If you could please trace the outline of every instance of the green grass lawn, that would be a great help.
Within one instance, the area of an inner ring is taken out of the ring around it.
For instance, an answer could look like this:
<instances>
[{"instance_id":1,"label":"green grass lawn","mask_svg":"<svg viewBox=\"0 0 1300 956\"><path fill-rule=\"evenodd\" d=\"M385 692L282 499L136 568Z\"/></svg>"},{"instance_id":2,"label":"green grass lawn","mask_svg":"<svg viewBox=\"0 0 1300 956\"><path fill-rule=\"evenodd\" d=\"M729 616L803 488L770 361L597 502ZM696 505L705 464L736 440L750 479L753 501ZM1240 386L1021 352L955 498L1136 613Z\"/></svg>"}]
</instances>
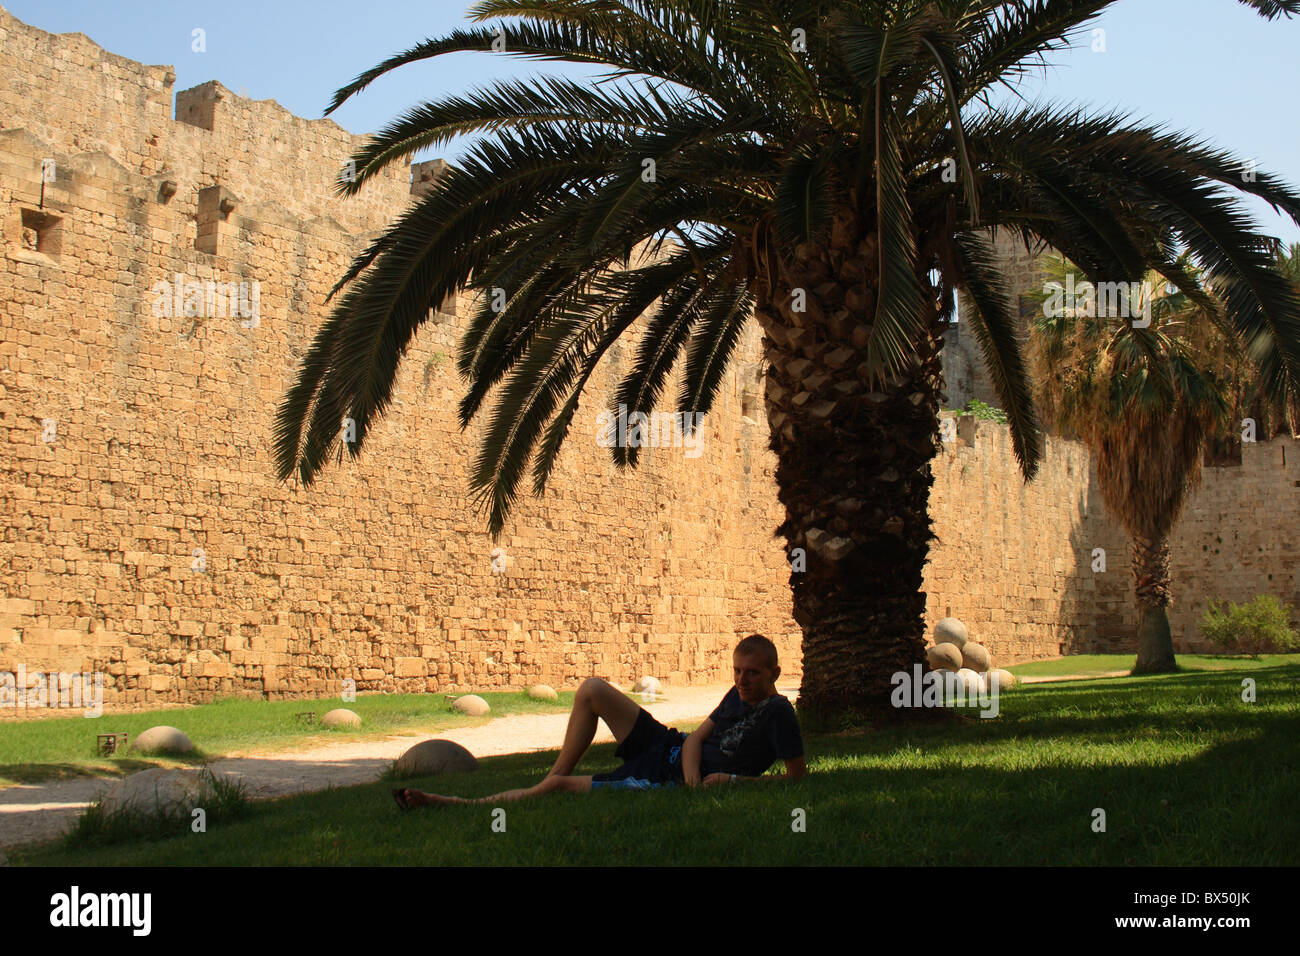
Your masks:
<instances>
[{"instance_id":1,"label":"green grass lawn","mask_svg":"<svg viewBox=\"0 0 1300 956\"><path fill-rule=\"evenodd\" d=\"M1018 664L1006 669L1021 677L1037 677L1092 674L1099 675L1120 671L1131 671L1136 662L1136 655L1093 654L1089 655L1074 655L1055 659ZM1285 664L1300 664L1300 654L1278 654L1264 655L1259 661L1246 656L1204 655L1178 654L1176 660L1184 671L1248 670L1264 666L1279 666Z\"/></svg>"},{"instance_id":2,"label":"green grass lawn","mask_svg":"<svg viewBox=\"0 0 1300 956\"><path fill-rule=\"evenodd\" d=\"M533 865L547 864L820 865L1294 865L1300 861L1300 824L1293 808L1300 785L1300 664L1272 659L1231 670L1024 686L1002 695L998 719L965 719L951 724L805 737L811 775L796 785L767 781L714 788L560 795L505 806L505 832L494 832L491 805L400 813L381 783L249 804L242 818L213 824L206 833L93 847L61 845L10 852L12 863L43 865ZM473 797L536 782L555 758L553 753L482 759L479 773L411 781L416 786ZM595 772L615 766L612 744L594 749L581 770ZM1242 702L1242 679L1256 680L1257 702ZM1106 811L1106 832L1093 832L1094 809ZM806 813L806 833L791 830L797 809Z\"/></svg>"},{"instance_id":3,"label":"green grass lawn","mask_svg":"<svg viewBox=\"0 0 1300 956\"><path fill-rule=\"evenodd\" d=\"M490 718L469 718L452 710L449 697L441 694L360 695L354 703L342 703L339 698L273 701L257 699L229 699L195 707L101 716L95 719L75 716L0 723L0 787L76 775L120 775L156 766L202 763L241 751L304 748L347 739L357 740L404 733L435 733L454 727L481 724ZM188 734L197 751L183 760L125 754L106 758L97 755L97 733L126 732L131 739L152 725L172 725ZM572 705L572 692L560 694L558 702L535 701L522 692L480 693L491 706L493 715L568 712ZM317 719L336 707L350 708L362 718L362 728L325 730L296 716L310 711Z\"/></svg>"}]
</instances>

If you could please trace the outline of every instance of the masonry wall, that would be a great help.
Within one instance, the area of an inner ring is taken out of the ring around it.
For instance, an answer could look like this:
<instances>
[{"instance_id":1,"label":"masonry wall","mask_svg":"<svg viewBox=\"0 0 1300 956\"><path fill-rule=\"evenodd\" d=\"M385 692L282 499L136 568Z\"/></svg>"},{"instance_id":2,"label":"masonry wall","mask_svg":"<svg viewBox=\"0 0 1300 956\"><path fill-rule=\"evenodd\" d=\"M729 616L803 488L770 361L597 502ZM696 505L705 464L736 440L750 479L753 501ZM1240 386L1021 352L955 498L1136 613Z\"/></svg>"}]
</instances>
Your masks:
<instances>
[{"instance_id":1,"label":"masonry wall","mask_svg":"<svg viewBox=\"0 0 1300 956\"><path fill-rule=\"evenodd\" d=\"M1211 600L1245 602L1261 594L1272 594L1296 608L1291 624L1300 630L1300 442L1280 435L1267 442L1243 443L1241 465L1205 468L1200 486L1190 499L1170 541L1173 602L1169 612L1171 628L1179 650L1213 652L1217 649L1202 637L1198 623ZM1099 636L1098 647L1103 651L1124 649L1126 636L1136 627L1136 611L1130 600L1110 610L1122 624L1119 634L1112 627ZM1131 583L1131 566L1125 551L1124 575Z\"/></svg>"},{"instance_id":2,"label":"masonry wall","mask_svg":"<svg viewBox=\"0 0 1300 956\"><path fill-rule=\"evenodd\" d=\"M249 102L210 82L172 97L173 73L106 53L81 34L53 36L0 13L0 209L4 255L0 262L0 670L105 670L109 705L195 701L221 694L332 695L350 678L362 692L569 685L594 674L625 684L646 672L676 683L728 680L728 652L738 636L757 629L777 640L788 676L799 676L799 634L791 616L786 563L762 401L763 370L756 326L747 330L696 459L677 448L649 450L636 472L618 474L596 441L596 417L635 350L635 337L615 349L593 378L544 499L524 495L500 542L490 542L466 492L479 429L457 430L454 354L469 302L447 303L422 328L402 361L394 404L371 431L360 459L329 465L311 489L273 481L273 418L327 309L323 297L361 249L400 213L433 165L390 170L349 201L332 194L338 170L361 141L328 120L301 120L271 101ZM1003 430L966 421L935 463L936 546L926 580L931 618L963 616L1001 663L1100 646L1123 632L1127 588L1123 538L1099 510L1081 447L1053 441L1041 481L1023 488ZM1226 474L1187 539L1188 569L1245 593L1267 572L1296 589L1295 545L1244 526L1215 556L1195 548L1219 522L1249 521ZM175 278L259 283L258 317L159 315L156 284ZM1284 470L1248 457L1240 471L1265 501L1294 476L1294 450ZM1105 581L1083 572L1097 540L1113 553ZM493 548L500 546L505 570L493 572Z\"/></svg>"},{"instance_id":3,"label":"masonry wall","mask_svg":"<svg viewBox=\"0 0 1300 956\"><path fill-rule=\"evenodd\" d=\"M1046 453L1039 475L1027 485L1018 472L1007 427L960 415L955 442L948 443L934 461L935 482L931 495L931 510L938 518L926 577L928 625L950 615L966 623L972 639L988 646L997 664L1073 652L1092 645L1099 636L1096 621L1102 593L1110 579L1100 579L1090 571L1092 546L1115 550L1122 539L1101 515L1085 446L1048 437Z\"/></svg>"},{"instance_id":4,"label":"masonry wall","mask_svg":"<svg viewBox=\"0 0 1300 956\"><path fill-rule=\"evenodd\" d=\"M0 412L5 539L0 546L6 595L0 608L0 669L107 670L115 703L192 700L223 693L334 693L348 677L363 691L515 686L541 680L564 686L595 673L626 683L644 672L677 682L729 679L728 651L739 635L758 629L778 640L789 672L798 675L798 639L783 578L784 555L770 533L780 520L771 485L765 430L738 413L757 393L756 340L746 340L697 459L680 448L651 450L636 473L619 475L595 442L595 417L633 343L622 346L596 376L545 499L526 497L502 539L504 572L495 574L483 520L466 498L466 476L479 436L455 427L457 315L440 314L422 330L403 361L394 406L369 436L360 461L330 466L310 490L274 482L271 446L273 418L325 309L323 297L357 252L411 201L410 170L395 169L350 201L334 199L331 182L360 141L331 122L295 118L271 101L249 103L212 82L177 95L177 120L169 119L171 71L112 56L79 35L51 36L0 14L0 73L7 77L0 103L0 198L4 211ZM154 285L176 276L260 284L260 318L157 316ZM59 219L57 250L28 228L37 216ZM55 162L54 181L41 183L45 159Z\"/></svg>"},{"instance_id":5,"label":"masonry wall","mask_svg":"<svg viewBox=\"0 0 1300 956\"><path fill-rule=\"evenodd\" d=\"M960 415L953 442L946 444L932 465L936 478L930 499L936 534L925 579L928 624L951 615L965 621L973 637L990 647L998 663L1069 653L1134 653L1137 621L1129 537L1103 504L1095 470L1085 445L1049 436L1039 475L1027 485L1020 476L1007 427ZM1200 633L1199 621L1210 600L1247 601L1260 594L1273 594L1297 609L1292 626L1300 626L1300 442L1280 435L1271 441L1243 445L1242 465L1204 468L1201 486L1191 494L1170 541L1173 602L1168 614L1177 652L1216 652Z\"/></svg>"}]
</instances>

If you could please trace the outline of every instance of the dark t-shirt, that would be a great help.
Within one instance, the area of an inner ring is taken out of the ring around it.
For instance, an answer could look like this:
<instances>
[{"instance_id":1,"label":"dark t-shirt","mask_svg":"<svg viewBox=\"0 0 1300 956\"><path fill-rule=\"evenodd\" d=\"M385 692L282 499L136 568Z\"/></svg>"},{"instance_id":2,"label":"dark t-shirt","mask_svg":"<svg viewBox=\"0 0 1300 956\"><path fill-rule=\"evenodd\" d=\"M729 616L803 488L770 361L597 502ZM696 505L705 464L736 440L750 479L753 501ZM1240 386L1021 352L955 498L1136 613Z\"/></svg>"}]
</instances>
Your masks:
<instances>
[{"instance_id":1,"label":"dark t-shirt","mask_svg":"<svg viewBox=\"0 0 1300 956\"><path fill-rule=\"evenodd\" d=\"M743 702L734 686L710 716L715 728L703 745L701 756L701 778L715 772L733 773L744 776L760 776L778 759L786 760L803 756L802 740L796 715L790 702L782 695L776 694L752 706Z\"/></svg>"}]
</instances>

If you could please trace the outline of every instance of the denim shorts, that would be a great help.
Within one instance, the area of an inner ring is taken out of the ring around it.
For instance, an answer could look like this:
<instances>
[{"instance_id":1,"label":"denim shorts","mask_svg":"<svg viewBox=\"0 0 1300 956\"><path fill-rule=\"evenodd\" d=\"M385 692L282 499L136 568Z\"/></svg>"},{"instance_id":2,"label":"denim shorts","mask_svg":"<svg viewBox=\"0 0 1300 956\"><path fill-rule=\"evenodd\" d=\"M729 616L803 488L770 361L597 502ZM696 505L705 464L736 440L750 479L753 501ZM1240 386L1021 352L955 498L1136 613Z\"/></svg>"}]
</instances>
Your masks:
<instances>
[{"instance_id":1,"label":"denim shorts","mask_svg":"<svg viewBox=\"0 0 1300 956\"><path fill-rule=\"evenodd\" d=\"M680 731L664 726L642 707L639 712L633 729L616 750L616 756L625 761L618 769L592 776L592 789L648 789L663 786L670 786L683 781L681 748L687 736Z\"/></svg>"}]
</instances>

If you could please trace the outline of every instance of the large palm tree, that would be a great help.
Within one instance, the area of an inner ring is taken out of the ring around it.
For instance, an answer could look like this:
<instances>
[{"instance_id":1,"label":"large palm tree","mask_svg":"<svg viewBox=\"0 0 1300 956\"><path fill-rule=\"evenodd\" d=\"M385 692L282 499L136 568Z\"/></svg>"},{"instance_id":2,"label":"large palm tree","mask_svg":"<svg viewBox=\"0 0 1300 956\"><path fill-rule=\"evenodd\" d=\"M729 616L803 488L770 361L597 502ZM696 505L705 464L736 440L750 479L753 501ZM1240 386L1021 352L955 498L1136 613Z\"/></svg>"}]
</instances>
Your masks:
<instances>
[{"instance_id":1,"label":"large palm tree","mask_svg":"<svg viewBox=\"0 0 1300 956\"><path fill-rule=\"evenodd\" d=\"M1138 617L1136 673L1168 672L1177 668L1167 612L1171 597L1169 537L1189 493L1198 485L1206 443L1232 429L1234 349L1209 319L1203 306L1152 272L1119 297L1096 295L1081 272L1061 257L1047 257L1044 275L1053 292L1032 297L1044 306L1035 320L1032 350L1039 409L1068 436L1081 438L1092 451L1103 501L1130 535ZM1061 288L1087 289L1091 293L1068 304L1060 301ZM1195 278L1195 268L1185 261L1180 263Z\"/></svg>"},{"instance_id":2,"label":"large palm tree","mask_svg":"<svg viewBox=\"0 0 1300 956\"><path fill-rule=\"evenodd\" d=\"M500 532L531 459L533 491L541 491L599 358L648 310L648 327L614 401L644 412L656 406L673 367L685 360L678 410L707 413L744 324L752 314L762 326L767 362L766 404L787 544L806 551L807 571L791 571L794 614L803 631L802 709L811 714L889 714L890 675L923 659L925 595L920 590L931 531L928 503L942 386L938 352L958 287L968 291L975 307L969 321L1009 418L1015 452L1028 480L1042 455L1015 311L994 264L988 229L999 225L1051 244L1096 278L1125 278L1154 268L1199 296L1174 254L1180 242L1224 291L1223 325L1246 342L1270 387L1281 394L1300 380L1300 296L1272 269L1262 241L1227 187L1253 193L1300 220L1300 196L1268 174L1241 177L1242 163L1204 144L1116 116L1037 108L995 109L987 95L1065 44L1111 3L1105 0L484 0L470 10L478 26L430 39L362 74L335 95L331 110L387 72L413 61L469 50L608 66L607 82L589 85L556 78L504 83L419 106L386 128L355 156L356 174L340 188L354 194L383 166L470 132L487 135L355 261L334 291L343 293L320 330L278 415L277 471L310 482L337 446L342 419L355 421L354 457L391 397L397 362L432 304L463 288L482 293L461 344L458 366L468 385L459 414L464 427L500 385L471 478L493 534ZM1242 0L1269 18L1300 12L1300 0ZM638 449L614 447L615 462L634 466ZM631 256L646 243L660 255L644 262Z\"/></svg>"}]
</instances>

